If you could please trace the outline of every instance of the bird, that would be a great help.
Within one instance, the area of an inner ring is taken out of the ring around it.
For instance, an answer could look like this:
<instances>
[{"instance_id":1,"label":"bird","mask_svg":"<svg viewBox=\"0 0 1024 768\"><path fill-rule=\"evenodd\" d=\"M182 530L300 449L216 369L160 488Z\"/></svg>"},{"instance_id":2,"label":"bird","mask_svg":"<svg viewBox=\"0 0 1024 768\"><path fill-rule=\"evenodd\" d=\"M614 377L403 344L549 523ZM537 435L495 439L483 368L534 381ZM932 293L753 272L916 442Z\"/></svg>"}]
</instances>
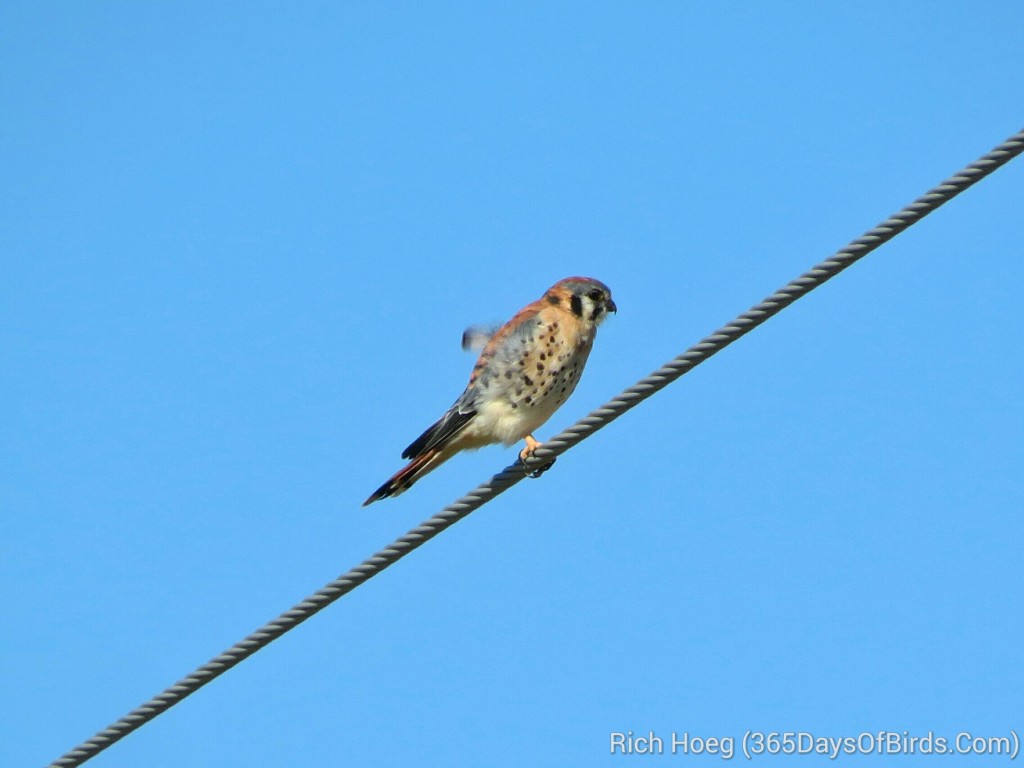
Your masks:
<instances>
[{"instance_id":1,"label":"bird","mask_svg":"<svg viewBox=\"0 0 1024 768\"><path fill-rule=\"evenodd\" d=\"M401 453L409 462L365 500L363 507L381 499L398 496L420 479L459 452L498 443L508 446L525 439L525 445L518 457L523 462L542 445L532 435L566 401L576 387L593 345L597 328L617 308L609 288L597 279L585 277L568 277L557 282L538 299L524 307L495 332L475 325L463 333L463 349L483 348L470 376L468 385L452 406Z\"/></svg>"}]
</instances>

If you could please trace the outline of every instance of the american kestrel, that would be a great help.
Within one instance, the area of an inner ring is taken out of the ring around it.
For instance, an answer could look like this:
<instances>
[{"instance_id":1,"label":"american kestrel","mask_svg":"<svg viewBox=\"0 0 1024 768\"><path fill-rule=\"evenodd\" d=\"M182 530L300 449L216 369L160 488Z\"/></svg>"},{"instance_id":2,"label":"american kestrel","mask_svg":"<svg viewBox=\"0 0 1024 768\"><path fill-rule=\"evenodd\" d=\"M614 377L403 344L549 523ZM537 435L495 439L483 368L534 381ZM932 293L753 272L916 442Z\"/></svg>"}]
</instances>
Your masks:
<instances>
[{"instance_id":1,"label":"american kestrel","mask_svg":"<svg viewBox=\"0 0 1024 768\"><path fill-rule=\"evenodd\" d=\"M524 438L527 446L519 453L522 461L541 445L532 435L572 394L591 351L597 328L609 312L617 312L608 287L596 279L572 276L556 283L539 299L522 309L486 341L465 390L450 409L404 451L401 458L412 460L372 494L363 505L404 492L418 480L457 453L496 443L510 445ZM470 347L480 340L481 330L472 328L463 335L463 347Z\"/></svg>"}]
</instances>

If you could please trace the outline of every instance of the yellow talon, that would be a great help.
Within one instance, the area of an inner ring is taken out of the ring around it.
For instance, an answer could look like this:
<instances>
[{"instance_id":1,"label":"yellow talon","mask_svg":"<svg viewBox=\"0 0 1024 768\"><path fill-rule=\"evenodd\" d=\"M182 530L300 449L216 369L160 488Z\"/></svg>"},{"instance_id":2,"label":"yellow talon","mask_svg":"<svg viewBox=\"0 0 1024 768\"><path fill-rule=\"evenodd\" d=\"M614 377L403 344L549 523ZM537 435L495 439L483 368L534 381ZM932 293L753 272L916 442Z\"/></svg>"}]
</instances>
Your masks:
<instances>
[{"instance_id":1,"label":"yellow talon","mask_svg":"<svg viewBox=\"0 0 1024 768\"><path fill-rule=\"evenodd\" d=\"M520 451L519 457L521 461L525 461L527 458L531 457L534 453L542 444L535 439L532 435L526 435L525 437L526 447Z\"/></svg>"}]
</instances>

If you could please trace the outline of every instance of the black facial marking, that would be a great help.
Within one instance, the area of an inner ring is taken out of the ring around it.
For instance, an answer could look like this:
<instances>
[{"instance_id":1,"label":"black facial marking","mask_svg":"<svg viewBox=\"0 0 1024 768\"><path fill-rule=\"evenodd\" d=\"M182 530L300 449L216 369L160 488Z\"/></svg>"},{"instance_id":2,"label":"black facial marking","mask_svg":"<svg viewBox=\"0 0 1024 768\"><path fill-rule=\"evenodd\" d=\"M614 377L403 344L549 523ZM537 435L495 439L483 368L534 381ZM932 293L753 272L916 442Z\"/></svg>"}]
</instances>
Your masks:
<instances>
[{"instance_id":1,"label":"black facial marking","mask_svg":"<svg viewBox=\"0 0 1024 768\"><path fill-rule=\"evenodd\" d=\"M601 313L602 309L599 305L596 305L591 315L591 320L596 320Z\"/></svg>"},{"instance_id":2,"label":"black facial marking","mask_svg":"<svg viewBox=\"0 0 1024 768\"><path fill-rule=\"evenodd\" d=\"M571 298L570 303L570 307L573 314L577 317L582 317L583 311L581 298L577 295L574 294Z\"/></svg>"}]
</instances>

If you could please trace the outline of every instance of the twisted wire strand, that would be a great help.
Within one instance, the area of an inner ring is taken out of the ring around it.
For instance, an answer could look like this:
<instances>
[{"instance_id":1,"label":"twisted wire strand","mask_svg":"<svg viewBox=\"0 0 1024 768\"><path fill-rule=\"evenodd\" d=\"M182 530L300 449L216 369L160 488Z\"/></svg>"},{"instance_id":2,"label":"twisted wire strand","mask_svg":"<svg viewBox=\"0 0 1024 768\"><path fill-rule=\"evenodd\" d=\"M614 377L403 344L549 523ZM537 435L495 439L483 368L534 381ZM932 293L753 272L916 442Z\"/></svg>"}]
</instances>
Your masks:
<instances>
[{"instance_id":1,"label":"twisted wire strand","mask_svg":"<svg viewBox=\"0 0 1024 768\"><path fill-rule=\"evenodd\" d=\"M906 229L1024 151L1024 129L866 233L583 418L546 442L525 465L517 461L346 573L342 575L171 686L50 764L51 768L70 768L80 765L163 712L377 574L469 514L669 384Z\"/></svg>"}]
</instances>

